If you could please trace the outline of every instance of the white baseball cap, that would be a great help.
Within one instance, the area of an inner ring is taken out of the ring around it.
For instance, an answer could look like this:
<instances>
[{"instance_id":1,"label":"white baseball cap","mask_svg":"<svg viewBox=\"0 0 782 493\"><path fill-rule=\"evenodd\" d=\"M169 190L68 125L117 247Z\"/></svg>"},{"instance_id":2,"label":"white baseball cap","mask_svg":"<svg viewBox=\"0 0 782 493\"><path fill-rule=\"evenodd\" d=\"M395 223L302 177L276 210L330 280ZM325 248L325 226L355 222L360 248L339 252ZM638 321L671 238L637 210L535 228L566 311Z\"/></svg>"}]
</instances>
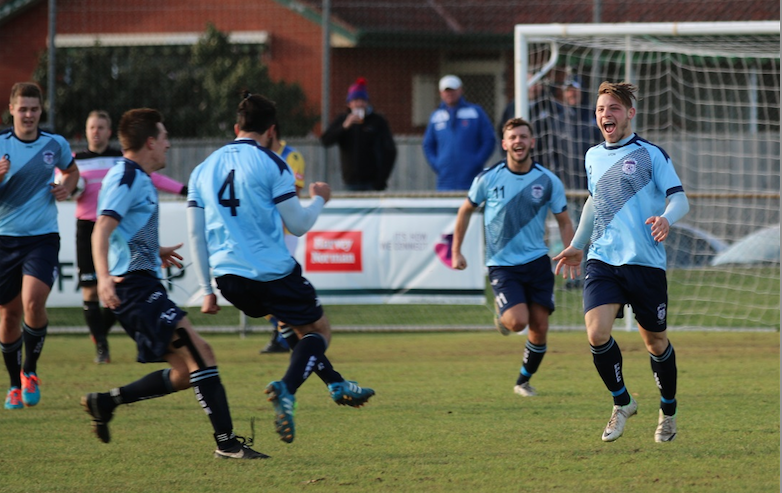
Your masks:
<instances>
[{"instance_id":1,"label":"white baseball cap","mask_svg":"<svg viewBox=\"0 0 782 493\"><path fill-rule=\"evenodd\" d=\"M446 75L440 79L439 84L439 90L443 91L447 89L451 89L455 90L462 87L462 82L460 78L454 75Z\"/></svg>"}]
</instances>

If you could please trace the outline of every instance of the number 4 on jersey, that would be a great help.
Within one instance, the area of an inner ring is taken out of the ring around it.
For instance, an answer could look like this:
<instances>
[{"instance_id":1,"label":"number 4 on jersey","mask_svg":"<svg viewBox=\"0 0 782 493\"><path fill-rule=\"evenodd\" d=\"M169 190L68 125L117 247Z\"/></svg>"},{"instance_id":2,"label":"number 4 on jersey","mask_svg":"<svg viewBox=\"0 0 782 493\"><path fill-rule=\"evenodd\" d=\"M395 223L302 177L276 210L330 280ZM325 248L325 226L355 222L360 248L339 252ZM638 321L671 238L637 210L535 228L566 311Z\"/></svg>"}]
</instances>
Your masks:
<instances>
[{"instance_id":1,"label":"number 4 on jersey","mask_svg":"<svg viewBox=\"0 0 782 493\"><path fill-rule=\"evenodd\" d=\"M231 170L221 187L218 193L219 204L224 207L230 207L232 216L237 216L237 208L240 204L240 200L236 198L234 184L234 180L235 170ZM225 190L228 189L228 199L224 198Z\"/></svg>"}]
</instances>

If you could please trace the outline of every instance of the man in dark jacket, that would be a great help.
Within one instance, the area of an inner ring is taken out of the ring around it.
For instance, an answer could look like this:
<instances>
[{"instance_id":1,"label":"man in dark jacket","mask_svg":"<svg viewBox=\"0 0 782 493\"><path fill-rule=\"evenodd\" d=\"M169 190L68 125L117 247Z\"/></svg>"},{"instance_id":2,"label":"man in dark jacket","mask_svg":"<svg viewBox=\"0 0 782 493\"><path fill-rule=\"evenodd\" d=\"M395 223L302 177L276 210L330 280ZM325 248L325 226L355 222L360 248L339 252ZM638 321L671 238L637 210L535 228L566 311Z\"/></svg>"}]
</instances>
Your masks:
<instances>
[{"instance_id":1,"label":"man in dark jacket","mask_svg":"<svg viewBox=\"0 0 782 493\"><path fill-rule=\"evenodd\" d=\"M365 78L359 78L349 89L347 97L348 112L338 115L321 137L322 144L327 147L335 144L339 144L342 177L347 189L353 191L385 190L396 159L397 151L387 120L370 106Z\"/></svg>"}]
</instances>

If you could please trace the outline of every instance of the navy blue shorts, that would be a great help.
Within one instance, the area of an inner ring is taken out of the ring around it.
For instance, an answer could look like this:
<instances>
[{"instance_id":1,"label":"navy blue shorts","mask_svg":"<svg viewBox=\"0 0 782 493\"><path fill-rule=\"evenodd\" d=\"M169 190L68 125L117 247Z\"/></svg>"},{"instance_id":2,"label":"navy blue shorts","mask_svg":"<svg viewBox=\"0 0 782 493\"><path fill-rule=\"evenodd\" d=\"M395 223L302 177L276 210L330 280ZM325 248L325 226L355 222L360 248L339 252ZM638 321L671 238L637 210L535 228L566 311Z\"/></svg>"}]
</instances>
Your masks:
<instances>
[{"instance_id":1,"label":"navy blue shorts","mask_svg":"<svg viewBox=\"0 0 782 493\"><path fill-rule=\"evenodd\" d=\"M79 219L76 225L76 256L79 278L79 285L83 287L86 286L97 286L97 280L92 256L91 237L95 224L93 221Z\"/></svg>"},{"instance_id":2,"label":"navy blue shorts","mask_svg":"<svg viewBox=\"0 0 782 493\"><path fill-rule=\"evenodd\" d=\"M661 332L667 329L667 282L666 273L663 269L634 265L613 266L592 258L586 265L583 296L585 313L596 307L608 304L630 305L640 326L651 332ZM620 307L617 317L622 318L624 313Z\"/></svg>"},{"instance_id":3,"label":"navy blue shorts","mask_svg":"<svg viewBox=\"0 0 782 493\"><path fill-rule=\"evenodd\" d=\"M12 301L21 292L23 275L29 275L38 279L46 284L51 289L59 273L59 264L58 257L60 246L60 238L58 233L50 233L48 234L22 237L6 236L0 236L0 305L4 305Z\"/></svg>"},{"instance_id":4,"label":"navy blue shorts","mask_svg":"<svg viewBox=\"0 0 782 493\"><path fill-rule=\"evenodd\" d=\"M551 268L550 258L546 255L524 265L516 266L489 266L489 273L490 282L495 296L495 302L500 315L510 307L523 303L528 305L534 303L548 308L550 314L555 310L554 289L554 282L555 278Z\"/></svg>"},{"instance_id":5,"label":"navy blue shorts","mask_svg":"<svg viewBox=\"0 0 782 493\"><path fill-rule=\"evenodd\" d=\"M115 284L116 293L121 302L119 308L113 311L126 332L136 343L138 352L137 361L141 363L163 362L178 322L187 314L169 299L165 289L158 278L148 272L134 272L125 275L123 281Z\"/></svg>"},{"instance_id":6,"label":"navy blue shorts","mask_svg":"<svg viewBox=\"0 0 782 493\"><path fill-rule=\"evenodd\" d=\"M297 262L295 269L287 276L277 280L265 282L257 281L234 275L224 275L216 278L217 285L223 297L248 316L258 318L271 314L281 321L292 326L301 326L313 323L320 319L323 315L323 310L314 287L302 276L301 267Z\"/></svg>"}]
</instances>

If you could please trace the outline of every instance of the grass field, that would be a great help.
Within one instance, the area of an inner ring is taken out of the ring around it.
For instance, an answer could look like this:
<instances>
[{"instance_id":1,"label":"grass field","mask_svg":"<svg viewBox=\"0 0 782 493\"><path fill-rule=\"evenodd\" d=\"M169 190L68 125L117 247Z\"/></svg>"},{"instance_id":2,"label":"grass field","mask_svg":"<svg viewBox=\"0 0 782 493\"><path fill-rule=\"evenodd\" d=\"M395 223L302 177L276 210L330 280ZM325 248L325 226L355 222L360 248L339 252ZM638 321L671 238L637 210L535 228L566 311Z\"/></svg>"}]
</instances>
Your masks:
<instances>
[{"instance_id":1,"label":"grass field","mask_svg":"<svg viewBox=\"0 0 782 493\"><path fill-rule=\"evenodd\" d=\"M207 335L216 350L238 433L248 435L250 418L256 417L256 448L273 457L264 461L218 461L210 456L214 446L207 417L200 411L191 391L119 408L112 424L112 444L101 444L90 432L89 418L79 407L80 395L129 382L161 366L137 364L131 339L117 333L111 337L113 363L101 367L92 363L93 347L86 335L52 335L47 340L39 370L42 381L42 401L37 407L16 411L0 410L0 492L75 492L417 492L779 492L780 400L779 333L674 332L679 372L679 437L672 443L658 444L653 441L659 395L651 376L648 357L637 333L614 333L623 350L625 378L640 406L638 415L629 421L624 436L612 444L599 441L612 401L593 368L583 332L552 332L547 356L533 382L541 395L526 399L511 393L523 351L524 337L503 337L495 332L337 333L328 354L344 376L376 389L377 394L364 409L334 406L321 382L314 376L298 391L297 438L291 445L280 442L273 430L271 405L261 395L266 383L281 376L287 364L287 355L258 355L268 336L254 333L244 339L232 334Z\"/></svg>"}]
</instances>

